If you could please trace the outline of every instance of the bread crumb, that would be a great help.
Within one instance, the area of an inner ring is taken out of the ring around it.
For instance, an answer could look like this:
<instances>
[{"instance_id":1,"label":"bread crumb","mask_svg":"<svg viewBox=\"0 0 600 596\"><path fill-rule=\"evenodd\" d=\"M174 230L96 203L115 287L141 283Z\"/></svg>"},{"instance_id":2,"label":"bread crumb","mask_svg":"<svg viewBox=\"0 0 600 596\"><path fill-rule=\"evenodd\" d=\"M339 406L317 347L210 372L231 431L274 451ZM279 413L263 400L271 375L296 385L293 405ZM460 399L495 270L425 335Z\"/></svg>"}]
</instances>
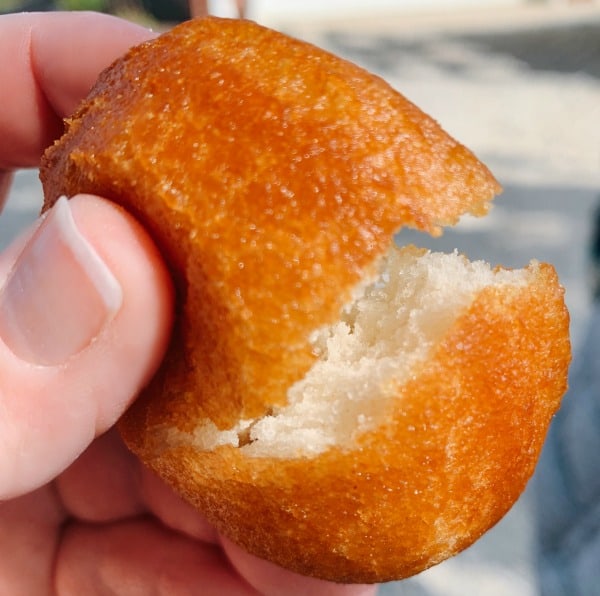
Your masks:
<instances>
[{"instance_id":1,"label":"bread crumb","mask_svg":"<svg viewBox=\"0 0 600 596\"><path fill-rule=\"evenodd\" d=\"M288 390L288 404L257 420L240 422L234 429L220 431L209 421L194 430L193 443L201 450L211 449L227 444L240 448L248 455L288 458L316 456L331 447L352 448L358 436L384 422L393 393L392 387L405 382L416 366L427 358L430 351L441 339L462 311L468 308L477 293L487 286L508 284L526 285L529 274L526 270L493 269L483 261L471 262L458 253L444 254L411 247L392 247L381 263L379 275L375 281L360 288L353 300L342 309L340 320L313 333L310 339L317 361L304 377Z\"/></svg>"}]
</instances>

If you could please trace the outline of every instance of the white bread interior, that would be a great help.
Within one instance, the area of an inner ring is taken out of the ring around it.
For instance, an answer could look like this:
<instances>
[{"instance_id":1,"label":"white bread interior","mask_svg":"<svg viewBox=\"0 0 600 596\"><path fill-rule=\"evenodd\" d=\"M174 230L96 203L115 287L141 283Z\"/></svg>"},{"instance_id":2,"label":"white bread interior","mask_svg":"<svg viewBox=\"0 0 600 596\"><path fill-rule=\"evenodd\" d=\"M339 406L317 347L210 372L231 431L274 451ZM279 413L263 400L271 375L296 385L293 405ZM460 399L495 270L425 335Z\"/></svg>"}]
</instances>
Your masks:
<instances>
[{"instance_id":1,"label":"white bread interior","mask_svg":"<svg viewBox=\"0 0 600 596\"><path fill-rule=\"evenodd\" d=\"M381 262L378 279L358 289L356 298L344 308L339 321L316 331L311 339L317 361L303 378L289 388L287 405L259 419L241 421L230 430L220 430L210 421L202 422L191 434L168 428L166 432L169 446L191 444L199 450L211 450L221 445L237 446L249 456L289 458L318 455L332 446L351 448L360 434L378 426L385 420L388 409L397 394L393 389L407 380L419 363L424 361L460 314L467 308L482 289L489 286L526 285L535 268L517 270L493 269L483 261L471 262L458 253L444 254L411 247L392 248Z\"/></svg>"}]
</instances>

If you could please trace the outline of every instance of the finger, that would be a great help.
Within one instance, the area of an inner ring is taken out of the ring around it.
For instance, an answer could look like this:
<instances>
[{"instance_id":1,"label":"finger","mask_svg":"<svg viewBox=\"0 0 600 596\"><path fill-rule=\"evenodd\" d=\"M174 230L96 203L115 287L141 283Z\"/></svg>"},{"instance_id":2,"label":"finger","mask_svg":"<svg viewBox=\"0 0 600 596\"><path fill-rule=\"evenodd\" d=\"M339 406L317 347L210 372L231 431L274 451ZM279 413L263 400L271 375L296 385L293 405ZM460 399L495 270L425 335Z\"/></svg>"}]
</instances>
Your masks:
<instances>
[{"instance_id":1,"label":"finger","mask_svg":"<svg viewBox=\"0 0 600 596\"><path fill-rule=\"evenodd\" d=\"M0 60L0 131L2 139L0 146L0 170L36 166L44 148L60 135L62 128L61 119L72 111L77 104L87 93L100 72L131 46L151 37L152 33L146 29L114 17L93 13L77 12L71 13L60 12L56 13L24 13L0 16L0 56L11 58Z\"/></svg>"},{"instance_id":2,"label":"finger","mask_svg":"<svg viewBox=\"0 0 600 596\"><path fill-rule=\"evenodd\" d=\"M316 594L323 596L375 596L376 590L374 585L347 585L334 583L300 575L283 569L269 562L251 555L229 540L223 537L222 546L230 561L239 574L261 594L265 596L278 596L281 592L281 586L286 586L286 596L309 596Z\"/></svg>"},{"instance_id":3,"label":"finger","mask_svg":"<svg viewBox=\"0 0 600 596\"><path fill-rule=\"evenodd\" d=\"M218 547L198 542L162 527L149 520L136 520L110 526L74 525L65 533L56 561L56 592L62 594L84 594L92 596L115 594L122 596L140 596L148 594L167 594L171 596L220 596L224 595L257 596L256 592L236 575Z\"/></svg>"},{"instance_id":4,"label":"finger","mask_svg":"<svg viewBox=\"0 0 600 596\"><path fill-rule=\"evenodd\" d=\"M108 523L143 514L147 509L141 498L139 488L140 462L123 444L116 429L112 429L93 442L75 462L56 479L55 484L57 493L70 516L86 522L97 523Z\"/></svg>"},{"instance_id":5,"label":"finger","mask_svg":"<svg viewBox=\"0 0 600 596\"><path fill-rule=\"evenodd\" d=\"M0 595L36 595L49 594L49 579L52 575L55 554L61 526L64 522L65 514L50 485L20 498L0 504Z\"/></svg>"},{"instance_id":6,"label":"finger","mask_svg":"<svg viewBox=\"0 0 600 596\"><path fill-rule=\"evenodd\" d=\"M111 522L148 512L157 517L164 525L193 539L218 544L217 533L204 517L179 497L176 493L149 470L126 448L115 428L96 440L55 482L59 496L70 515L80 520L92 523L102 523Z\"/></svg>"},{"instance_id":7,"label":"finger","mask_svg":"<svg viewBox=\"0 0 600 596\"><path fill-rule=\"evenodd\" d=\"M36 229L15 262L11 247L0 259L0 281L4 279L0 302L0 498L26 492L46 482L63 470L98 436L113 424L154 372L166 348L172 317L172 291L170 281L159 254L143 229L121 209L98 197L81 195L69 201L60 200Z\"/></svg>"}]
</instances>

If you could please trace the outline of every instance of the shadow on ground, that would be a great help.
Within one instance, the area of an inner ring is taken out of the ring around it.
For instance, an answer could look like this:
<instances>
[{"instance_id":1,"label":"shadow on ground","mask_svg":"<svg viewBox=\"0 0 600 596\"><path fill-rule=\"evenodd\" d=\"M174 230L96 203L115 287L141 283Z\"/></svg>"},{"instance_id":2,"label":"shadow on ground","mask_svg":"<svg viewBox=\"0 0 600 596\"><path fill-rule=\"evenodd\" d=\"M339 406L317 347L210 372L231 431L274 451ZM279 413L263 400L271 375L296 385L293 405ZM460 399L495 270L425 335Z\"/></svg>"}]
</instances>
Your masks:
<instances>
[{"instance_id":1,"label":"shadow on ground","mask_svg":"<svg viewBox=\"0 0 600 596\"><path fill-rule=\"evenodd\" d=\"M532 69L565 73L583 73L600 79L600 22L567 26L548 26L535 30L518 30L479 34L435 34L436 43L456 43L465 45L482 52L510 57L527 65ZM376 72L393 71L417 58L424 60L441 69L455 73L466 71L470 65L458 56L437 51L430 36L415 38L408 36L381 34L357 35L353 33L329 32L326 36L327 43L335 52L353 59Z\"/></svg>"}]
</instances>

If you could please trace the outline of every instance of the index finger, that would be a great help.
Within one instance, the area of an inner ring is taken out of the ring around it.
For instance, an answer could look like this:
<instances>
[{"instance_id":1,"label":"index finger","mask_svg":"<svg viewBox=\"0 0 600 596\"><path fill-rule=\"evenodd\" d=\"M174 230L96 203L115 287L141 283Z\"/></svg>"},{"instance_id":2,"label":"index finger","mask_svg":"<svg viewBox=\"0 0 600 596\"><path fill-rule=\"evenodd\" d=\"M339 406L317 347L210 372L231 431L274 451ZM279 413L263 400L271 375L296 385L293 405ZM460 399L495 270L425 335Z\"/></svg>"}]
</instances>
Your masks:
<instances>
[{"instance_id":1,"label":"index finger","mask_svg":"<svg viewBox=\"0 0 600 596\"><path fill-rule=\"evenodd\" d=\"M100 72L130 47L153 36L152 31L112 16L85 12L57 12L53 13L21 13L0 17L0 146L0 171L37 166L42 152L62 131L61 120L73 110L77 104L87 93Z\"/></svg>"}]
</instances>

